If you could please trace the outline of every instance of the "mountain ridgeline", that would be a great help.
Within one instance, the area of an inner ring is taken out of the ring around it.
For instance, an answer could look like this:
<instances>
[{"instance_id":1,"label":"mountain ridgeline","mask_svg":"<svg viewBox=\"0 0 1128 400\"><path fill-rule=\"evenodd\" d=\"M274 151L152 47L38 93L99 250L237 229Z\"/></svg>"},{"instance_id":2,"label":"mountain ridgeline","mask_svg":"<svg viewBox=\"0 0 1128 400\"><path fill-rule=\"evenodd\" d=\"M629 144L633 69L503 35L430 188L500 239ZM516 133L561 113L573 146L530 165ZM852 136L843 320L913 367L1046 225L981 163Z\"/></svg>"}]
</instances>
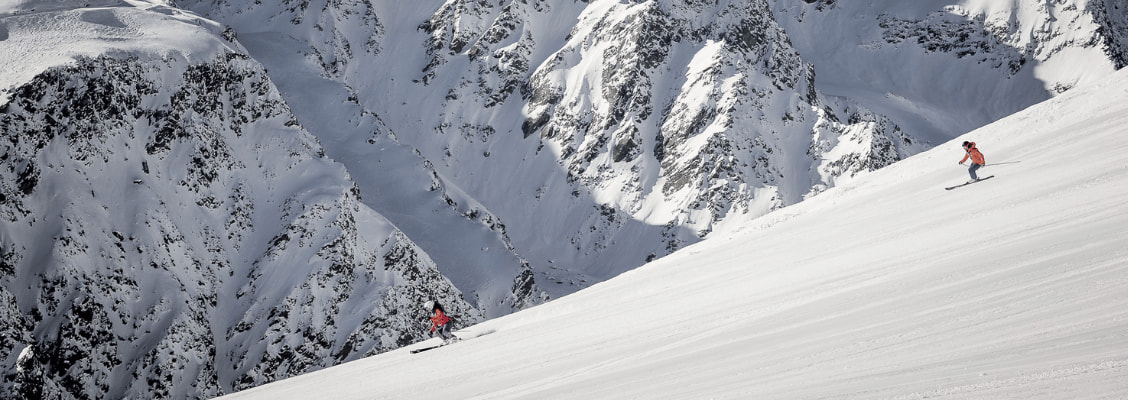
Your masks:
<instances>
[{"instance_id":1,"label":"mountain ridgeline","mask_svg":"<svg viewBox=\"0 0 1128 400\"><path fill-rule=\"evenodd\" d=\"M0 62L12 66L0 75L0 350L5 357L2 398L193 398L218 396L400 347L426 338L425 299L438 299L462 327L571 293L707 238L718 225L737 224L792 204L1122 67L1128 62L1128 8L1116 1L1018 2L1011 7L964 8L941 1L842 3L831 0L654 0L648 1L428 0L413 2L338 0L262 2L219 0L54 2L29 0L0 8Z\"/></svg>"}]
</instances>

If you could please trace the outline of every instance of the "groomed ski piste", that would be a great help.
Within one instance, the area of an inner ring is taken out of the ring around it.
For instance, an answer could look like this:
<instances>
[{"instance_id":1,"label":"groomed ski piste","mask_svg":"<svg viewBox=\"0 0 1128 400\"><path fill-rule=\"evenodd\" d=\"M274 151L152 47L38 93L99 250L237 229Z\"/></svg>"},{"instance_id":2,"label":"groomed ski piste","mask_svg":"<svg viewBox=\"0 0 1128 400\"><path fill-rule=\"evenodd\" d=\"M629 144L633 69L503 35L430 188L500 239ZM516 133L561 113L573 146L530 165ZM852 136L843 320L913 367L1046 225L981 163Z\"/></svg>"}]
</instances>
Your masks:
<instances>
[{"instance_id":1,"label":"groomed ski piste","mask_svg":"<svg viewBox=\"0 0 1128 400\"><path fill-rule=\"evenodd\" d=\"M492 333L419 354L408 354L425 343L230 395L229 399L673 399L734 398L749 399L1128 399L1128 72L1126 68L1097 85L1080 87L911 158L729 231L718 231L703 242L575 294L463 330L463 334ZM952 191L943 188L967 180L966 167L958 165L963 140L976 141L989 163L980 173L996 175L994 179Z\"/></svg>"}]
</instances>

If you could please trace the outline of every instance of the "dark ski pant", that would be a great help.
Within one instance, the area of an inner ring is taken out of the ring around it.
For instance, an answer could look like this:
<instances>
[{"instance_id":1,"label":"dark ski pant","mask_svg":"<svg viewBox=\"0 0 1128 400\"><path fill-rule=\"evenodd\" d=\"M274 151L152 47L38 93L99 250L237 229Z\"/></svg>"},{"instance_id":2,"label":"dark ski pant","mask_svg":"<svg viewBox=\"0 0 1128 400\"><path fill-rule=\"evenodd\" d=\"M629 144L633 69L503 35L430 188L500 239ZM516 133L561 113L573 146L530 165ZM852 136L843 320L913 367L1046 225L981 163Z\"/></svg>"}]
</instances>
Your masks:
<instances>
[{"instance_id":1,"label":"dark ski pant","mask_svg":"<svg viewBox=\"0 0 1128 400\"><path fill-rule=\"evenodd\" d=\"M441 326L437 327L432 332L432 337L437 337L444 340L448 339L453 336L450 331L450 325L452 324L448 323Z\"/></svg>"},{"instance_id":2,"label":"dark ski pant","mask_svg":"<svg viewBox=\"0 0 1128 400\"><path fill-rule=\"evenodd\" d=\"M976 172L982 165L974 163L972 163L968 170L969 173L972 180L976 180L980 179L977 176Z\"/></svg>"}]
</instances>

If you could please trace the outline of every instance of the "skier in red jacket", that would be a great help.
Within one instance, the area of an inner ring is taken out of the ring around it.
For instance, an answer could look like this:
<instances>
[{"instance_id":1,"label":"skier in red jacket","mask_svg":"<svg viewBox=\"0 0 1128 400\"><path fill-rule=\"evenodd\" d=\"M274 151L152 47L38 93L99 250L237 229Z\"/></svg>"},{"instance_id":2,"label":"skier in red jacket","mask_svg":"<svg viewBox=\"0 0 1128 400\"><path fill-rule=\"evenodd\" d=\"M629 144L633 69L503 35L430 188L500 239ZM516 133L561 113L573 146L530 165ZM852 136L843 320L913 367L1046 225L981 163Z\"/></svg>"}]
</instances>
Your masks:
<instances>
[{"instance_id":1,"label":"skier in red jacket","mask_svg":"<svg viewBox=\"0 0 1128 400\"><path fill-rule=\"evenodd\" d=\"M968 170L970 175L971 179L968 183L970 183L980 180L977 176L976 171L985 164L985 159L982 153L976 148L975 142L963 141L963 147L966 153L964 158L960 162L961 165L971 157L972 163Z\"/></svg>"},{"instance_id":2,"label":"skier in red jacket","mask_svg":"<svg viewBox=\"0 0 1128 400\"><path fill-rule=\"evenodd\" d=\"M432 337L437 337L441 339L445 342L449 342L458 339L450 331L452 319L446 315L440 304L435 301L431 300L424 304L425 308L433 315L430 318L432 324L430 329Z\"/></svg>"}]
</instances>

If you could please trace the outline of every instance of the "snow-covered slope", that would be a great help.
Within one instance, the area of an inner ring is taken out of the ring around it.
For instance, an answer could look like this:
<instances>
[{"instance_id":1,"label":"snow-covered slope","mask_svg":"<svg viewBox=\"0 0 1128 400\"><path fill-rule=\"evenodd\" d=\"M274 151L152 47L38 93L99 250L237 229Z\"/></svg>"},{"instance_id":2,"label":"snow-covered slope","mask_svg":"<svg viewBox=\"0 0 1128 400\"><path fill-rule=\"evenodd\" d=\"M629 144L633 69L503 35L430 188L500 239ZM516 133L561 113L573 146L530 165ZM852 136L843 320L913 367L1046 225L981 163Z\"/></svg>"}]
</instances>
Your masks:
<instances>
[{"instance_id":1,"label":"snow-covered slope","mask_svg":"<svg viewBox=\"0 0 1128 400\"><path fill-rule=\"evenodd\" d=\"M564 298L466 329L461 333L478 338L412 356L404 349L231 395L229 399L604 398L986 398L1107 399L1128 397L1128 187L1128 69L1105 80L1086 85L802 203L726 231L645 266ZM961 140L976 140L990 164L981 171L995 178L949 192L942 187L965 180L967 171L958 164Z\"/></svg>"}]
</instances>

